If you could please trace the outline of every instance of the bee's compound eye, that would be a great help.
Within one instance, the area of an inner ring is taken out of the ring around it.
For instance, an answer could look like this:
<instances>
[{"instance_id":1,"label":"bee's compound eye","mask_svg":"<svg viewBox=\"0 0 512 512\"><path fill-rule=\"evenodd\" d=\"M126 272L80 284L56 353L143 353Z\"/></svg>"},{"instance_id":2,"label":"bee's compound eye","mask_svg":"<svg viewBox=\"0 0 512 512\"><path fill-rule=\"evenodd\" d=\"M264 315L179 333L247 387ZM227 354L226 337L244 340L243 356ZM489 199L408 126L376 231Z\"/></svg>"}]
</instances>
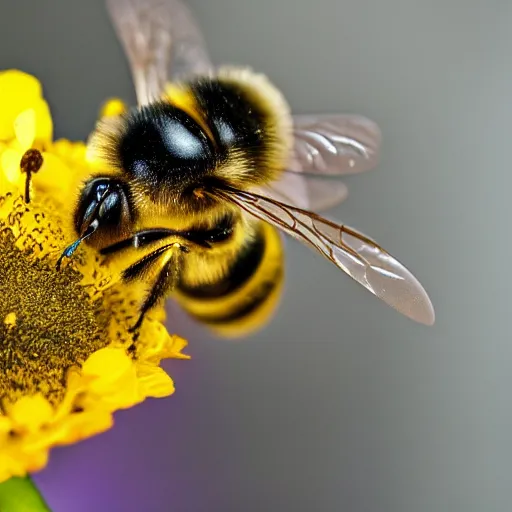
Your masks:
<instances>
[{"instance_id":1,"label":"bee's compound eye","mask_svg":"<svg viewBox=\"0 0 512 512\"><path fill-rule=\"evenodd\" d=\"M117 180L107 177L93 178L86 184L80 196L74 218L76 232L80 236L93 222L97 222L98 226L94 234L87 241L92 245L100 247L112 243L129 234L133 223L133 213L124 184Z\"/></svg>"},{"instance_id":2,"label":"bee's compound eye","mask_svg":"<svg viewBox=\"0 0 512 512\"><path fill-rule=\"evenodd\" d=\"M96 185L92 188L91 192L96 195L96 199L98 202L101 198L107 191L109 187L109 183L107 179L96 180L98 182L93 184Z\"/></svg>"}]
</instances>

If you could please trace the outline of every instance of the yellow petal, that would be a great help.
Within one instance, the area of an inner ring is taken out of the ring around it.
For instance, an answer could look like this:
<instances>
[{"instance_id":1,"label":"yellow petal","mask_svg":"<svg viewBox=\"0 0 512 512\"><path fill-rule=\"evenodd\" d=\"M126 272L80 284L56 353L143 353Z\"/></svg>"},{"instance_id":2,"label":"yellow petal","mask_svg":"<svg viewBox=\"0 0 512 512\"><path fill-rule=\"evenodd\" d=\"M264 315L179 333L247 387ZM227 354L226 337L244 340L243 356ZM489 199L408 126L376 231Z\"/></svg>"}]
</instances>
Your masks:
<instances>
[{"instance_id":1,"label":"yellow petal","mask_svg":"<svg viewBox=\"0 0 512 512\"><path fill-rule=\"evenodd\" d=\"M41 168L32 178L33 183L36 190L43 190L48 193L67 194L70 189L70 185L75 179L73 175L73 171L65 164L63 160L54 154L49 152L42 152L43 164Z\"/></svg>"},{"instance_id":2,"label":"yellow petal","mask_svg":"<svg viewBox=\"0 0 512 512\"><path fill-rule=\"evenodd\" d=\"M35 120L35 140L40 141L46 144L50 143L53 137L53 123L49 107L47 103L44 99L40 99L34 103L33 109L34 108L36 117Z\"/></svg>"},{"instance_id":3,"label":"yellow petal","mask_svg":"<svg viewBox=\"0 0 512 512\"><path fill-rule=\"evenodd\" d=\"M28 100L32 100L41 97L42 91L41 83L35 77L31 75L16 69L11 69L0 72L0 95L5 98L8 98L12 100L23 98Z\"/></svg>"},{"instance_id":4,"label":"yellow petal","mask_svg":"<svg viewBox=\"0 0 512 512\"><path fill-rule=\"evenodd\" d=\"M10 419L4 416L0 416L0 436L4 435L2 434L7 434L11 429L12 428L12 424Z\"/></svg>"},{"instance_id":5,"label":"yellow petal","mask_svg":"<svg viewBox=\"0 0 512 512\"><path fill-rule=\"evenodd\" d=\"M25 396L20 399L13 405L9 409L9 415L13 422L16 428L21 428L28 431L36 431L41 428L41 426L50 421L53 415L53 409L47 400L40 394L32 396Z\"/></svg>"},{"instance_id":6,"label":"yellow petal","mask_svg":"<svg viewBox=\"0 0 512 512\"><path fill-rule=\"evenodd\" d=\"M52 145L52 151L57 155L62 158L68 158L71 152L72 148L72 142L67 139L59 139L54 141Z\"/></svg>"},{"instance_id":7,"label":"yellow petal","mask_svg":"<svg viewBox=\"0 0 512 512\"><path fill-rule=\"evenodd\" d=\"M17 70L7 70L0 73L0 140L9 140L15 137L13 122L19 113L36 104L41 97L42 89L40 82L32 76Z\"/></svg>"},{"instance_id":8,"label":"yellow petal","mask_svg":"<svg viewBox=\"0 0 512 512\"><path fill-rule=\"evenodd\" d=\"M162 368L152 366L150 371L144 374L138 373L138 377L140 385L143 386L144 395L149 397L160 398L174 394L175 389L173 380L168 376Z\"/></svg>"},{"instance_id":9,"label":"yellow petal","mask_svg":"<svg viewBox=\"0 0 512 512\"><path fill-rule=\"evenodd\" d=\"M24 151L30 148L34 142L36 131L36 114L34 109L30 108L20 113L15 119L14 124L15 135Z\"/></svg>"},{"instance_id":10,"label":"yellow petal","mask_svg":"<svg viewBox=\"0 0 512 512\"><path fill-rule=\"evenodd\" d=\"M187 347L188 343L185 339L177 335L170 336L171 340L171 347L168 353L170 356L179 358L184 359L190 359L190 356L186 354L182 354L182 350Z\"/></svg>"},{"instance_id":11,"label":"yellow petal","mask_svg":"<svg viewBox=\"0 0 512 512\"><path fill-rule=\"evenodd\" d=\"M2 154L0 162L5 176L9 182L14 184L18 184L21 177L20 162L22 155L20 152L11 148L6 148Z\"/></svg>"},{"instance_id":12,"label":"yellow petal","mask_svg":"<svg viewBox=\"0 0 512 512\"><path fill-rule=\"evenodd\" d=\"M73 443L77 441L105 431L112 427L113 423L113 419L111 413L107 411L96 410L92 412L84 412L70 416L67 422L60 433L60 439L58 444L64 445Z\"/></svg>"},{"instance_id":13,"label":"yellow petal","mask_svg":"<svg viewBox=\"0 0 512 512\"><path fill-rule=\"evenodd\" d=\"M47 465L48 459L49 454L47 449L33 453L29 453L25 454L25 459L24 463L25 467L28 472L32 472L37 471L41 469ZM23 476L24 472L20 472L17 476Z\"/></svg>"},{"instance_id":14,"label":"yellow petal","mask_svg":"<svg viewBox=\"0 0 512 512\"><path fill-rule=\"evenodd\" d=\"M18 460L9 453L0 453L0 482L6 480L12 476L24 476L26 472L26 468L25 461Z\"/></svg>"},{"instance_id":15,"label":"yellow petal","mask_svg":"<svg viewBox=\"0 0 512 512\"><path fill-rule=\"evenodd\" d=\"M132 362L123 349L108 347L96 351L86 360L82 367L82 375L97 378L104 378L105 382L109 380L114 381L121 377L124 373L128 371L132 365Z\"/></svg>"},{"instance_id":16,"label":"yellow petal","mask_svg":"<svg viewBox=\"0 0 512 512\"><path fill-rule=\"evenodd\" d=\"M103 105L100 111L100 117L114 117L122 114L126 112L127 110L126 104L121 100L117 98L113 98L106 101Z\"/></svg>"},{"instance_id":17,"label":"yellow petal","mask_svg":"<svg viewBox=\"0 0 512 512\"><path fill-rule=\"evenodd\" d=\"M73 161L82 162L82 163L85 161L87 148L86 144L82 142L76 142L71 145L70 157Z\"/></svg>"},{"instance_id":18,"label":"yellow petal","mask_svg":"<svg viewBox=\"0 0 512 512\"><path fill-rule=\"evenodd\" d=\"M89 380L88 388L89 392L100 397L104 406L110 409L124 408L135 404L144 398L140 391L140 387L137 381L137 374L132 360L127 355L124 350L119 348L108 347L99 350L92 354L82 366L82 375ZM83 405L87 410L87 401Z\"/></svg>"}]
</instances>

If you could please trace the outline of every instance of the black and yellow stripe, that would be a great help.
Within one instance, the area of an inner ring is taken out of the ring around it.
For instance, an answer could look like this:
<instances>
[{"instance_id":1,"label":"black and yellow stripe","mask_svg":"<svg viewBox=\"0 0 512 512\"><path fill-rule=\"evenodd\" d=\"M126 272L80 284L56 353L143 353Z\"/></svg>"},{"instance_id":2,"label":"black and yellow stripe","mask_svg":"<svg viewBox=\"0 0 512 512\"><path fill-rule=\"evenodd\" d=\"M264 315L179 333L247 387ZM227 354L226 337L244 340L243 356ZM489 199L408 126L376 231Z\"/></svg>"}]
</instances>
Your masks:
<instances>
[{"instance_id":1,"label":"black and yellow stripe","mask_svg":"<svg viewBox=\"0 0 512 512\"><path fill-rule=\"evenodd\" d=\"M182 282L176 297L181 306L194 318L224 337L234 337L247 335L262 327L271 319L280 299L284 281L284 269L282 239L277 230L268 224L260 223L253 239L243 248L225 276L218 281L202 285L192 285Z\"/></svg>"}]
</instances>

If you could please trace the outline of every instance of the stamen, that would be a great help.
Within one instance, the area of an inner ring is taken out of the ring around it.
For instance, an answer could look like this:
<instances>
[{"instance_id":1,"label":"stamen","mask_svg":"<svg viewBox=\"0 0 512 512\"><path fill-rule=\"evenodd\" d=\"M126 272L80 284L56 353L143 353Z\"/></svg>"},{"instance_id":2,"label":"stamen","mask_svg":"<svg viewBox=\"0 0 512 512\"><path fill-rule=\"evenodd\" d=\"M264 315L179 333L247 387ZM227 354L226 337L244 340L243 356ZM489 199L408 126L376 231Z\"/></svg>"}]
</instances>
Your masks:
<instances>
[{"instance_id":1,"label":"stamen","mask_svg":"<svg viewBox=\"0 0 512 512\"><path fill-rule=\"evenodd\" d=\"M22 157L20 163L20 168L22 172L26 173L25 190L25 201L27 204L30 203L30 186L31 178L32 174L39 171L43 164L43 157L40 151L36 149L31 148L26 151Z\"/></svg>"}]
</instances>

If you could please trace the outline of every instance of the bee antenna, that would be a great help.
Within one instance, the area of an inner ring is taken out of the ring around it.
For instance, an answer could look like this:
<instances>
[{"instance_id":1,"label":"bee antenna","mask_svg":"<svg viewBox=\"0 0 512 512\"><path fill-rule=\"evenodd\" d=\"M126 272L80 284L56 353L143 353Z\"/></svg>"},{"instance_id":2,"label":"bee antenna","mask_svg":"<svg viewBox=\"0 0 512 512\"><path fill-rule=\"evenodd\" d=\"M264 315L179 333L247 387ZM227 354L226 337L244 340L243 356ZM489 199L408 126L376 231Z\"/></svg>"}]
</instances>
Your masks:
<instances>
[{"instance_id":1,"label":"bee antenna","mask_svg":"<svg viewBox=\"0 0 512 512\"><path fill-rule=\"evenodd\" d=\"M99 225L98 219L95 219L88 227L82 236L74 242L64 249L57 262L56 267L57 271L59 271L61 267L62 262L65 257L70 258L76 250L80 244L83 241L94 233Z\"/></svg>"}]
</instances>

